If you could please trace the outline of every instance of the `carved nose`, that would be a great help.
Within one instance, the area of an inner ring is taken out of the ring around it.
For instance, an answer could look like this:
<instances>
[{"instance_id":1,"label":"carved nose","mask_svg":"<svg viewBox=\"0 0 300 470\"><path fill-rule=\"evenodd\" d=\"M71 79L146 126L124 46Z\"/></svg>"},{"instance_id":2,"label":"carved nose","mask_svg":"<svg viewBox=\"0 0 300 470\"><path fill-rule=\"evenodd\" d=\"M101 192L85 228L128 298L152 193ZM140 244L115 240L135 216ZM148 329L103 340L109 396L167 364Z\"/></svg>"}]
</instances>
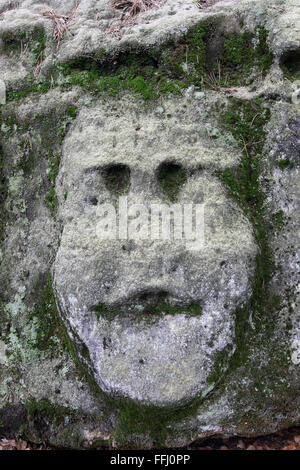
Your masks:
<instances>
[{"instance_id":1,"label":"carved nose","mask_svg":"<svg viewBox=\"0 0 300 470\"><path fill-rule=\"evenodd\" d=\"M131 191L138 194L144 194L148 196L152 196L157 194L159 189L159 185L157 181L156 175L154 171L144 171L138 168L136 168L131 170Z\"/></svg>"},{"instance_id":2,"label":"carved nose","mask_svg":"<svg viewBox=\"0 0 300 470\"><path fill-rule=\"evenodd\" d=\"M187 181L188 173L180 164L165 161L167 162L162 162L157 167L147 168L147 170L143 170L140 168L131 169L131 188L132 192L148 196L150 195L158 197L163 200L167 200L171 203L176 201L179 194L182 188Z\"/></svg>"}]
</instances>

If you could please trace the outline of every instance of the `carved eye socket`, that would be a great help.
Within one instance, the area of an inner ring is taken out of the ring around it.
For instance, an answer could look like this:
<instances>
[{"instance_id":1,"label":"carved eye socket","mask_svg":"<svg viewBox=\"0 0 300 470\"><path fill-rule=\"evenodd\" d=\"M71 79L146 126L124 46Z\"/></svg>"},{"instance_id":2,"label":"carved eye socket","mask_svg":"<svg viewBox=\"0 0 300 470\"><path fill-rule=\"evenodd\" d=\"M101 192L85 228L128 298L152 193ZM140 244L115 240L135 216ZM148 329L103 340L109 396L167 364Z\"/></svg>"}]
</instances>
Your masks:
<instances>
[{"instance_id":1,"label":"carved eye socket","mask_svg":"<svg viewBox=\"0 0 300 470\"><path fill-rule=\"evenodd\" d=\"M158 180L162 189L164 193L172 202L176 201L181 188L187 179L187 174L184 168L180 165L174 163L168 162L170 163L165 163L161 164L158 170Z\"/></svg>"},{"instance_id":2,"label":"carved eye socket","mask_svg":"<svg viewBox=\"0 0 300 470\"><path fill-rule=\"evenodd\" d=\"M300 49L295 49L297 50L292 50L287 52L281 57L280 62L281 67L284 72L290 80L294 80L299 76L300 72Z\"/></svg>"},{"instance_id":3,"label":"carved eye socket","mask_svg":"<svg viewBox=\"0 0 300 470\"><path fill-rule=\"evenodd\" d=\"M87 198L87 202L88 204L93 206L97 206L98 202L98 198L95 196L88 196Z\"/></svg>"},{"instance_id":4,"label":"carved eye socket","mask_svg":"<svg viewBox=\"0 0 300 470\"><path fill-rule=\"evenodd\" d=\"M125 194L129 191L130 183L130 170L128 166L123 164L114 164L116 165L111 165L105 168L103 173L105 184L108 190L113 194L118 196L124 194Z\"/></svg>"}]
</instances>

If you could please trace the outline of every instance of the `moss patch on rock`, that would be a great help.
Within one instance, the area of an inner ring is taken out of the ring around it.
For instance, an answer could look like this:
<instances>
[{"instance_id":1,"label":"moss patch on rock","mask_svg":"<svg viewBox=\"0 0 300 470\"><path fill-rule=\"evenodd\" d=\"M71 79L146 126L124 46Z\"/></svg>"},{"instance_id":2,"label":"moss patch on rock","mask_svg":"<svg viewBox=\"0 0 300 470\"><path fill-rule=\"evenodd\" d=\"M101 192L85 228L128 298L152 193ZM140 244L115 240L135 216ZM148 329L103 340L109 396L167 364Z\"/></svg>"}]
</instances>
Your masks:
<instances>
[{"instance_id":1,"label":"moss patch on rock","mask_svg":"<svg viewBox=\"0 0 300 470\"><path fill-rule=\"evenodd\" d=\"M6 222L7 216L6 212L5 203L7 195L7 180L4 171L4 155L3 150L0 143L0 209L1 213L0 228L0 249L1 247L1 243L3 242ZM1 260L0 258L0 262L1 264Z\"/></svg>"},{"instance_id":2,"label":"moss patch on rock","mask_svg":"<svg viewBox=\"0 0 300 470\"><path fill-rule=\"evenodd\" d=\"M242 155L239 167L235 169L228 169L218 175L233 198L235 198L251 221L259 250L256 261L256 268L255 275L252 281L252 297L246 305L238 309L236 313L237 320L236 325L236 337L235 341L237 348L231 362L236 367L247 359L247 351L250 345L245 339L247 335L246 326L251 314L253 323L262 328L273 328L275 324L273 314L280 307L280 298L272 294L269 289L274 267L273 253L269 241L269 235L272 230L278 229L278 225L282 226L283 221L281 216L277 214L270 218L266 213L264 203L266 195L262 189L259 177L261 170L263 148L265 140L265 127L270 117L270 110L260 98L246 103L242 101L234 99L229 109L223 116L223 124L227 131L231 132L241 147Z\"/></svg>"},{"instance_id":3,"label":"moss patch on rock","mask_svg":"<svg viewBox=\"0 0 300 470\"><path fill-rule=\"evenodd\" d=\"M18 33L7 33L2 36L3 45L2 46L3 51L10 55L20 54L25 52L29 49L33 55L36 63L43 60L45 58L46 36L45 31L41 28L36 27L31 30L21 31Z\"/></svg>"},{"instance_id":4,"label":"moss patch on rock","mask_svg":"<svg viewBox=\"0 0 300 470\"><path fill-rule=\"evenodd\" d=\"M131 400L125 399L117 399L113 401L109 399L112 406L117 407L117 416L118 422L117 428L114 434L118 444L127 448L139 448L145 440L145 436L149 439L151 447L158 448L165 447L167 438L177 436L176 424L194 415L197 409L203 400L203 397L197 397L189 403L184 406L165 408L150 406L143 406L136 403Z\"/></svg>"},{"instance_id":5,"label":"moss patch on rock","mask_svg":"<svg viewBox=\"0 0 300 470\"><path fill-rule=\"evenodd\" d=\"M8 94L8 100L20 99L34 92L42 93L48 91L52 85L67 89L75 85L80 86L91 93L97 95L117 96L123 92L130 92L146 101L155 99L164 94L182 94L183 90L192 85L201 88L206 87L210 88L248 84L253 80L252 73L266 75L273 61L273 55L268 46L267 40L268 32L264 27L259 26L255 33L247 32L228 34L224 29L221 18L205 21L190 30L187 34L177 41L171 41L160 48L144 51L139 50L119 53L115 58L104 52L68 61L52 68L47 77L40 81L33 80L20 90L11 90Z\"/></svg>"},{"instance_id":6,"label":"moss patch on rock","mask_svg":"<svg viewBox=\"0 0 300 470\"><path fill-rule=\"evenodd\" d=\"M45 200L46 204L54 218L56 218L57 206L58 205L57 198L55 192L55 183L59 168L60 156L61 155L54 155L50 154L48 158L49 163L49 167L48 178L50 182L50 188L46 194L45 196Z\"/></svg>"},{"instance_id":7,"label":"moss patch on rock","mask_svg":"<svg viewBox=\"0 0 300 470\"><path fill-rule=\"evenodd\" d=\"M251 75L254 67L258 69L263 76L265 76L273 62L273 55L268 46L267 39L268 33L266 29L260 26L257 31L256 37L253 33L245 32L241 35L233 34L225 40L223 50L220 56L219 68L220 72L220 85L238 85L240 84ZM253 43L256 38L257 44L255 47Z\"/></svg>"},{"instance_id":8,"label":"moss patch on rock","mask_svg":"<svg viewBox=\"0 0 300 470\"><path fill-rule=\"evenodd\" d=\"M46 399L37 400L33 398L29 398L24 404L26 411L26 419L20 426L18 432L23 438L37 442L44 442L45 439L53 445L61 446L63 441L63 446L67 448L73 448L77 449L82 448L84 441L84 437L80 427L87 418L83 413L76 412L65 406L63 406Z\"/></svg>"},{"instance_id":9,"label":"moss patch on rock","mask_svg":"<svg viewBox=\"0 0 300 470\"><path fill-rule=\"evenodd\" d=\"M155 322L158 316L162 318L166 315L173 315L182 314L188 316L198 316L202 314L202 310L200 305L192 303L192 304L184 306L174 305L161 301L158 295L158 301L154 304L150 303L145 306L142 311L136 306L125 308L120 307L110 308L103 304L99 304L93 307L93 310L99 319L100 315L109 320L113 320L118 314L123 316L129 315L131 319L134 318L138 322L143 322L148 323Z\"/></svg>"},{"instance_id":10,"label":"moss patch on rock","mask_svg":"<svg viewBox=\"0 0 300 470\"><path fill-rule=\"evenodd\" d=\"M35 339L31 341L31 347L36 348L40 351L46 351L50 354L56 356L60 347L68 350L66 343L66 335L64 327L58 315L53 289L51 275L49 274L47 278L45 286L41 293L38 305L34 311L28 313L28 321L37 323Z\"/></svg>"},{"instance_id":11,"label":"moss patch on rock","mask_svg":"<svg viewBox=\"0 0 300 470\"><path fill-rule=\"evenodd\" d=\"M163 94L170 93L180 94L182 90L192 85L202 88L207 87L240 85L247 84L255 67L263 76L267 73L273 61L273 55L268 46L267 41L268 31L260 25L255 34L247 32L228 35L222 29L220 20L204 22L188 32L186 36L177 42L172 42L166 45L159 51L148 51L141 54L133 53L125 56L121 54L115 59L114 66L108 56L101 63L90 59L81 59L60 65L60 71L65 77L64 86L79 85L94 93L106 93L114 97L123 91L131 91L146 100L154 99Z\"/></svg>"}]
</instances>

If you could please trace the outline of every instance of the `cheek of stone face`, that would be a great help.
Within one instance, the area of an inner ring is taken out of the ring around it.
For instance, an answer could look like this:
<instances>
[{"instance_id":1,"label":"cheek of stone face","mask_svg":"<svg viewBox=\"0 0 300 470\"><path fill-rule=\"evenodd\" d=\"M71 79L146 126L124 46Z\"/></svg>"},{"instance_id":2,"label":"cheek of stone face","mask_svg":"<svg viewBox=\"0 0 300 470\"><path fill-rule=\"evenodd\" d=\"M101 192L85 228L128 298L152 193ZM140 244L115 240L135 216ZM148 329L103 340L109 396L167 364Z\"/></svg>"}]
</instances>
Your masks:
<instances>
[{"instance_id":1,"label":"cheek of stone face","mask_svg":"<svg viewBox=\"0 0 300 470\"><path fill-rule=\"evenodd\" d=\"M208 175L203 175L187 181L177 202L184 203L205 203L205 244L201 250L189 250L182 240L125 240L98 241L95 231L95 210L78 212L71 221L65 224L54 268L54 276L58 305L73 341L86 346L90 358L79 357L92 371L95 381L102 390L113 396L128 397L142 403L163 406L185 403L197 396L204 397L216 384L224 373L234 349L235 310L249 299L251 292L250 280L254 272L257 249L250 224L238 206L229 199L217 179ZM152 202L141 194L138 201L147 205ZM136 202L136 196L129 193L128 202Z\"/></svg>"}]
</instances>

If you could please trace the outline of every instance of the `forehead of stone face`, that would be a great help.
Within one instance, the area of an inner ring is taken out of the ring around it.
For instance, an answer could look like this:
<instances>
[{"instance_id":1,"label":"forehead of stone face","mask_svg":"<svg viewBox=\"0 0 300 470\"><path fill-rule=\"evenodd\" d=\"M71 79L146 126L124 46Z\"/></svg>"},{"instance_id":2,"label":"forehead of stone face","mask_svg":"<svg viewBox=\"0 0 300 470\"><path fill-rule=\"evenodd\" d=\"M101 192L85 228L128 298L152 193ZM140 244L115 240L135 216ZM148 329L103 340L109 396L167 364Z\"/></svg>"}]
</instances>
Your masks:
<instances>
[{"instance_id":1,"label":"forehead of stone face","mask_svg":"<svg viewBox=\"0 0 300 470\"><path fill-rule=\"evenodd\" d=\"M218 121L220 117L220 112L216 111L216 103L213 95L202 103L195 100L165 100L162 105L154 104L146 105L126 99L116 102L111 100L105 104L100 104L95 107L82 109L64 142L63 155L63 165L67 178L73 178L88 170L111 164L125 164L132 168L150 172L155 171L160 164L170 160L182 165L187 168L202 167L213 170L219 170L237 165L240 155L239 151L231 136L224 134ZM219 108L225 103L219 103Z\"/></svg>"}]
</instances>

